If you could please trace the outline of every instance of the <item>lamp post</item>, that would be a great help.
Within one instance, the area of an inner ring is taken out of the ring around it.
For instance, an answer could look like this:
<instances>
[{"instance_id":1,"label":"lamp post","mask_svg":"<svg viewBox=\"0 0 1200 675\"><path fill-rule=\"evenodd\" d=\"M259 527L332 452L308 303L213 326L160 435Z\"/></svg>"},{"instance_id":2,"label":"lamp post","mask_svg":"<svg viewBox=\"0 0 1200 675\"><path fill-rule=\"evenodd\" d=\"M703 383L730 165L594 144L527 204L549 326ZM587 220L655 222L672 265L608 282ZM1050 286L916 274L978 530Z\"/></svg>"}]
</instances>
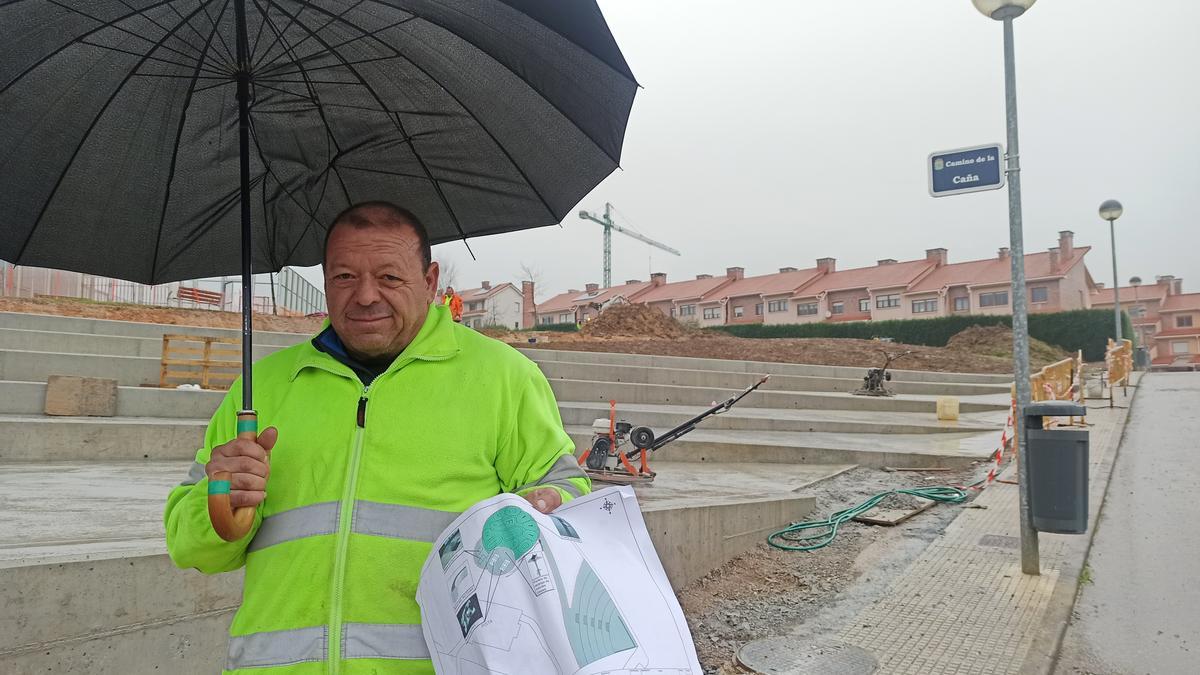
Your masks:
<instances>
[{"instance_id":1,"label":"lamp post","mask_svg":"<svg viewBox=\"0 0 1200 675\"><path fill-rule=\"evenodd\" d=\"M1013 20L1026 12L1037 0L972 0L975 7L987 17L1003 22L1003 34L1006 104L1007 148L1005 157L1008 192L1012 290L1012 320L1014 375L1017 400L1014 421L1017 438L1024 440L1024 411L1031 401L1027 304L1024 263L1019 164L1018 123L1017 119ZM1037 531L1033 528L1030 514L1029 481L1027 462L1018 462L1021 554L1022 572L1032 575L1040 574Z\"/></svg>"},{"instance_id":2,"label":"lamp post","mask_svg":"<svg viewBox=\"0 0 1200 675\"><path fill-rule=\"evenodd\" d=\"M1101 218L1108 221L1110 226L1110 237L1112 253L1114 302L1115 320L1115 338L1118 343L1122 340L1122 330L1121 311L1119 297L1119 280L1117 274L1117 268L1115 242L1115 221L1123 214L1123 206L1116 200L1109 199L1103 202L1099 208L1099 214Z\"/></svg>"}]
</instances>

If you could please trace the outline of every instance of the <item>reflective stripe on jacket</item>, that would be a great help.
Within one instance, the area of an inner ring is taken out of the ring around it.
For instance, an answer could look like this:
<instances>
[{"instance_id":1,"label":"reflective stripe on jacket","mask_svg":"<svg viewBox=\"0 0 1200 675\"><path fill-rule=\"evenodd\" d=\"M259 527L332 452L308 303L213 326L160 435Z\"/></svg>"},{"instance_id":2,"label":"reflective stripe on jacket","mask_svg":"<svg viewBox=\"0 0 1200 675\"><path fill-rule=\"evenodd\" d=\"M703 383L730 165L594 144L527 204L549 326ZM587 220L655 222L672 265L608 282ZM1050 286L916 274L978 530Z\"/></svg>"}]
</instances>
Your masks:
<instances>
[{"instance_id":1,"label":"reflective stripe on jacket","mask_svg":"<svg viewBox=\"0 0 1200 675\"><path fill-rule=\"evenodd\" d=\"M590 483L579 469L548 383L534 364L511 348L452 322L446 307L434 305L417 337L389 368L366 389L348 367L305 342L267 357L254 366L255 402L262 428L278 426L280 438L271 453L271 476L251 534L239 542L223 542L213 531L207 515L207 482L203 468L213 448L234 438L241 383L235 384L210 422L204 444L186 481L170 493L164 516L169 554L177 566L214 574L245 567L243 602L232 622L226 672L260 675L326 673L433 674L421 631L415 595L419 572L435 538L457 514L481 500L502 492L523 493L544 486L556 488L565 500L590 491Z\"/></svg>"}]
</instances>

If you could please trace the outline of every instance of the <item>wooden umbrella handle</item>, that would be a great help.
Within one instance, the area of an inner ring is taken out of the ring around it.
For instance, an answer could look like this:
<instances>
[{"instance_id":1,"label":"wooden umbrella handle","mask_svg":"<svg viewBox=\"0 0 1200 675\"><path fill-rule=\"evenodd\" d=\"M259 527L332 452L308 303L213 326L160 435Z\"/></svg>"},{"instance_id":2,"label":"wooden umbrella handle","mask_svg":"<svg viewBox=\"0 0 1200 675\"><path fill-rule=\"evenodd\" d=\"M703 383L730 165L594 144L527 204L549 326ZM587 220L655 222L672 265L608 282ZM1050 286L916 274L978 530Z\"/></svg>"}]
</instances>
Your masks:
<instances>
[{"instance_id":1,"label":"wooden umbrella handle","mask_svg":"<svg viewBox=\"0 0 1200 675\"><path fill-rule=\"evenodd\" d=\"M214 473L208 485L208 511L214 530L223 540L231 542L240 540L246 536L252 527L256 508L252 506L246 506L233 510L230 503L231 473L220 471ZM257 415L254 410L237 412L237 438L253 441L257 441Z\"/></svg>"}]
</instances>

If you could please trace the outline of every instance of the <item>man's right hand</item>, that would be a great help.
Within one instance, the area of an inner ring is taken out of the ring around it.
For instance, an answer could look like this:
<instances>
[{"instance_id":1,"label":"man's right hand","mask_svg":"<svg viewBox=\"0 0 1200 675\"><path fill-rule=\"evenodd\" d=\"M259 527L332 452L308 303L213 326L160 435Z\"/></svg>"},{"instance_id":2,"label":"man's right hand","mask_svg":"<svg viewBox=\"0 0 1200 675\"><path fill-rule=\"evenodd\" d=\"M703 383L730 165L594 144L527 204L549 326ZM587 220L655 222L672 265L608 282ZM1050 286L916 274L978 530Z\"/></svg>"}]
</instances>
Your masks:
<instances>
[{"instance_id":1,"label":"man's right hand","mask_svg":"<svg viewBox=\"0 0 1200 675\"><path fill-rule=\"evenodd\" d=\"M204 467L210 482L216 472L227 472L231 474L230 504L232 508L248 506L258 506L266 497L265 489L269 473L269 454L278 439L278 430L273 427L268 427L260 433L256 441L235 439L213 449L210 460Z\"/></svg>"}]
</instances>

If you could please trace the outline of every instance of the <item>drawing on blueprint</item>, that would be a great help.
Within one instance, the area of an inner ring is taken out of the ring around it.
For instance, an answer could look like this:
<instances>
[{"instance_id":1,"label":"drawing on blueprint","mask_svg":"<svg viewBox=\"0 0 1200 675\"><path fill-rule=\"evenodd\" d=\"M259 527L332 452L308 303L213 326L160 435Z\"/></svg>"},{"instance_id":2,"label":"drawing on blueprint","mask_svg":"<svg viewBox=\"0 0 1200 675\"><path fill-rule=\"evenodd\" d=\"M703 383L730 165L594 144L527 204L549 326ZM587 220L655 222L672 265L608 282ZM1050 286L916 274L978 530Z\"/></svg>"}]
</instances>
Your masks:
<instances>
[{"instance_id":1,"label":"drawing on blueprint","mask_svg":"<svg viewBox=\"0 0 1200 675\"><path fill-rule=\"evenodd\" d=\"M418 591L423 627L437 673L444 675L479 675L490 673L613 675L651 672L664 675L701 674L688 628L651 544L631 489L614 488L569 502L550 517L536 512L521 498L503 494L469 509L434 543L440 565L427 560ZM455 560L460 552L469 565L459 568Z\"/></svg>"}]
</instances>

